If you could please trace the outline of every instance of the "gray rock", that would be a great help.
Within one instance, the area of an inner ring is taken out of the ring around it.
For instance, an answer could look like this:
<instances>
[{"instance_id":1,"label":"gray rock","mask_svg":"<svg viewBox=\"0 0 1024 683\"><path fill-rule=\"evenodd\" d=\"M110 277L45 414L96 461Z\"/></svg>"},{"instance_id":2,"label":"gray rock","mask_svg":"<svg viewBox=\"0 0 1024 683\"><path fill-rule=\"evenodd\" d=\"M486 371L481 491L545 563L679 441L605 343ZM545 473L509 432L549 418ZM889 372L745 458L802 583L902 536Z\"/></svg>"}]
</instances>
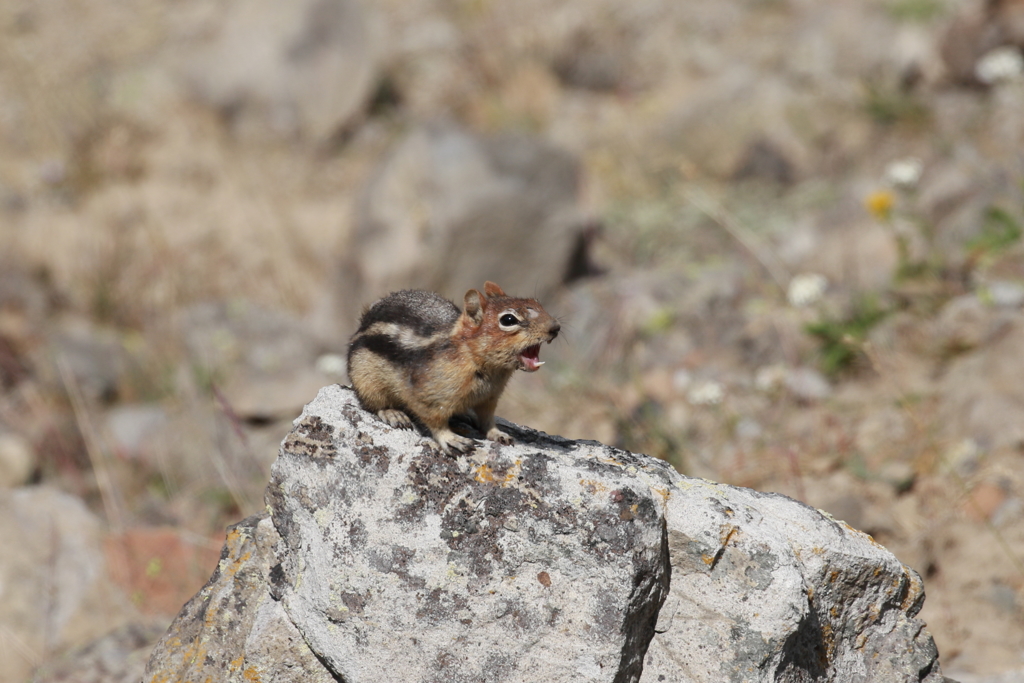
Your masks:
<instances>
[{"instance_id":1,"label":"gray rock","mask_svg":"<svg viewBox=\"0 0 1024 683\"><path fill-rule=\"evenodd\" d=\"M909 490L914 484L917 474L912 464L900 461L889 461L882 465L879 471L879 478L893 488L896 493L903 493Z\"/></svg>"},{"instance_id":2,"label":"gray rock","mask_svg":"<svg viewBox=\"0 0 1024 683\"><path fill-rule=\"evenodd\" d=\"M972 293L951 299L943 308L933 326L935 349L941 353L962 352L982 345L999 332L1003 324L991 307L987 306Z\"/></svg>"},{"instance_id":3,"label":"gray rock","mask_svg":"<svg viewBox=\"0 0 1024 683\"><path fill-rule=\"evenodd\" d=\"M128 357L118 333L114 330L94 325L88 319L69 319L61 321L49 335L48 343L33 354L33 366L38 368L49 383L62 389L71 389L67 385L72 382L85 398L91 401L112 401L117 398L128 363Z\"/></svg>"},{"instance_id":4,"label":"gray rock","mask_svg":"<svg viewBox=\"0 0 1024 683\"><path fill-rule=\"evenodd\" d=\"M1013 448L1024 444L1024 423L1020 418L1024 403L1024 363L1020 363L1020 351L1024 346L1024 316L1017 314L1003 319L996 331L988 335L985 345L955 359L939 383L941 423L951 436L967 436L994 449L1006 446Z\"/></svg>"},{"instance_id":5,"label":"gray rock","mask_svg":"<svg viewBox=\"0 0 1024 683\"><path fill-rule=\"evenodd\" d=\"M571 37L554 58L552 66L554 72L566 87L597 91L613 91L624 86L631 67L631 53L634 48L630 43L628 31L620 27L600 31L580 29Z\"/></svg>"},{"instance_id":6,"label":"gray rock","mask_svg":"<svg viewBox=\"0 0 1024 683\"><path fill-rule=\"evenodd\" d=\"M964 244L978 235L985 207L993 201L993 196L985 188L996 186L995 173L988 168L981 168L981 164L965 153L963 158L956 158L945 163L936 163L921 180L918 201L919 210L928 221L935 222L934 247L941 249L944 256L957 256L950 251L958 248L962 253ZM962 126L966 125L961 118L957 123Z\"/></svg>"},{"instance_id":7,"label":"gray rock","mask_svg":"<svg viewBox=\"0 0 1024 683\"><path fill-rule=\"evenodd\" d=\"M123 623L131 612L127 600L107 577L103 555L100 523L78 498L43 486L0 491L0 593L0 631L3 635L3 680L24 681L35 665L49 661L61 651L82 646Z\"/></svg>"},{"instance_id":8,"label":"gray rock","mask_svg":"<svg viewBox=\"0 0 1024 683\"><path fill-rule=\"evenodd\" d=\"M1024 682L1024 668L1018 668L1018 669L1006 671L999 673L985 675L981 675L966 671L954 671L952 673L955 678L947 678L948 683L1020 683Z\"/></svg>"},{"instance_id":9,"label":"gray rock","mask_svg":"<svg viewBox=\"0 0 1024 683\"><path fill-rule=\"evenodd\" d=\"M384 429L357 407L349 390L327 387L309 406L282 448L266 497L282 541L279 570L271 589L317 655L347 681L406 680L551 680L637 681L668 581L665 529L656 496L626 468L641 459L622 453L617 463L579 457L567 443L551 440L504 449L490 443L469 457L454 459L430 449L416 433ZM331 558L328 565L314 567L315 558Z\"/></svg>"},{"instance_id":10,"label":"gray rock","mask_svg":"<svg viewBox=\"0 0 1024 683\"><path fill-rule=\"evenodd\" d=\"M699 335L699 343L713 344L720 334L727 334L733 326L735 316L726 321L712 314L734 309L721 304L735 300L735 289L727 277L720 278L708 277L696 282L680 276L662 278L649 272L611 273L607 277L585 281L571 287L559 302L558 313L573 322L573 327L580 332L574 339L572 355L580 367L594 367L621 362L637 352L635 340L661 318L663 326L674 323L673 335L662 335L655 338L659 341L676 334L682 337L678 346L657 348L656 361L664 364L664 358L684 357L695 346L691 336ZM679 292L687 292L687 299L681 304L674 303L673 296ZM699 327L688 324L697 318L702 322ZM676 314L677 307L685 313Z\"/></svg>"},{"instance_id":11,"label":"gray rock","mask_svg":"<svg viewBox=\"0 0 1024 683\"><path fill-rule=\"evenodd\" d=\"M322 351L322 343L311 327L295 316L283 311L268 309L246 301L223 302L219 301L196 304L180 311L166 332L179 337L188 353L190 363L215 379L224 399L235 414L244 419L272 420L290 417L302 406L309 394L330 379L328 375L316 370L316 362Z\"/></svg>"},{"instance_id":12,"label":"gray rock","mask_svg":"<svg viewBox=\"0 0 1024 683\"><path fill-rule=\"evenodd\" d=\"M239 682L249 680L263 680L278 683L331 683L335 680L316 658L286 614L280 602L271 598L268 588L278 566L273 550L282 542L269 518L266 514L248 518L229 529L221 560L207 585L185 605L162 640L156 644L143 681L155 683L166 680Z\"/></svg>"},{"instance_id":13,"label":"gray rock","mask_svg":"<svg viewBox=\"0 0 1024 683\"><path fill-rule=\"evenodd\" d=\"M132 459L137 458L153 434L168 422L168 414L161 406L153 404L129 404L112 407L106 414L106 426L112 445L120 456Z\"/></svg>"},{"instance_id":14,"label":"gray rock","mask_svg":"<svg viewBox=\"0 0 1024 683\"><path fill-rule=\"evenodd\" d=\"M340 287L338 307L350 334L361 307L392 291L411 287L435 290L460 302L465 291L492 279L512 295L545 297L567 278L576 251L586 238L585 221L578 203L580 167L576 158L539 138L519 133L480 137L452 125L437 124L418 127L402 140L377 170L360 201L348 259L339 270Z\"/></svg>"},{"instance_id":15,"label":"gray rock","mask_svg":"<svg viewBox=\"0 0 1024 683\"><path fill-rule=\"evenodd\" d=\"M856 428L854 438L854 443L859 452L866 454L883 452L893 444L906 440L912 429L910 421L904 412L894 406L883 404L877 406L865 415Z\"/></svg>"},{"instance_id":16,"label":"gray rock","mask_svg":"<svg viewBox=\"0 0 1024 683\"><path fill-rule=\"evenodd\" d=\"M132 622L107 634L84 647L56 661L48 663L35 672L31 683L138 683L142 678L148 658L155 643L164 631L165 622Z\"/></svg>"},{"instance_id":17,"label":"gray rock","mask_svg":"<svg viewBox=\"0 0 1024 683\"><path fill-rule=\"evenodd\" d=\"M278 372L270 374L258 373L237 376L223 387L224 397L236 415L258 422L282 420L286 427L288 417L293 416L316 390L332 377L309 366L300 366L289 372ZM272 444L267 456L272 458L276 444Z\"/></svg>"},{"instance_id":18,"label":"gray rock","mask_svg":"<svg viewBox=\"0 0 1024 683\"><path fill-rule=\"evenodd\" d=\"M351 390L334 385L321 390L285 440L267 491L268 513L232 528L217 573L178 617L150 660L145 680L235 680L456 681L807 681L941 681L935 645L916 616L924 597L920 578L867 536L791 499L680 476L662 461L589 442L569 441L500 422L517 441L511 448L484 441L471 455L452 458L438 454L417 433L392 429L360 409Z\"/></svg>"},{"instance_id":19,"label":"gray rock","mask_svg":"<svg viewBox=\"0 0 1024 683\"><path fill-rule=\"evenodd\" d=\"M31 322L40 322L51 311L51 296L41 279L31 275L23 265L8 257L1 257L0 262L0 311L19 313ZM3 189L0 185L0 203L3 197Z\"/></svg>"},{"instance_id":20,"label":"gray rock","mask_svg":"<svg viewBox=\"0 0 1024 683\"><path fill-rule=\"evenodd\" d=\"M831 386L826 378L817 370L807 367L800 367L788 371L785 376L784 383L788 391L797 398L804 401L818 401L829 397L832 392Z\"/></svg>"},{"instance_id":21,"label":"gray rock","mask_svg":"<svg viewBox=\"0 0 1024 683\"><path fill-rule=\"evenodd\" d=\"M782 185L788 185L793 181L794 173L793 166L784 154L770 141L756 137L748 143L732 176L734 180L745 180L749 179L766 181Z\"/></svg>"},{"instance_id":22,"label":"gray rock","mask_svg":"<svg viewBox=\"0 0 1024 683\"><path fill-rule=\"evenodd\" d=\"M357 0L300 0L283 4L269 0L241 0L228 3L218 24L203 41L189 47L189 58L182 70L184 79L200 99L228 115L236 126L262 134L299 135L323 144L361 114L375 86L379 48L367 9Z\"/></svg>"},{"instance_id":23,"label":"gray rock","mask_svg":"<svg viewBox=\"0 0 1024 683\"><path fill-rule=\"evenodd\" d=\"M154 334L176 334L182 341L191 361L207 371L221 375L231 372L231 367L237 365L245 373L276 373L282 371L293 371L298 364L311 366L318 354L316 343L297 317L286 312L266 308L243 300L204 302L187 307L178 312L168 329L153 329Z\"/></svg>"},{"instance_id":24,"label":"gray rock","mask_svg":"<svg viewBox=\"0 0 1024 683\"><path fill-rule=\"evenodd\" d=\"M679 478L667 502L670 553L672 557L672 583L645 666L643 681L915 681L942 682L935 645L916 615L924 603L922 579L865 534L784 496L725 486L706 481Z\"/></svg>"}]
</instances>

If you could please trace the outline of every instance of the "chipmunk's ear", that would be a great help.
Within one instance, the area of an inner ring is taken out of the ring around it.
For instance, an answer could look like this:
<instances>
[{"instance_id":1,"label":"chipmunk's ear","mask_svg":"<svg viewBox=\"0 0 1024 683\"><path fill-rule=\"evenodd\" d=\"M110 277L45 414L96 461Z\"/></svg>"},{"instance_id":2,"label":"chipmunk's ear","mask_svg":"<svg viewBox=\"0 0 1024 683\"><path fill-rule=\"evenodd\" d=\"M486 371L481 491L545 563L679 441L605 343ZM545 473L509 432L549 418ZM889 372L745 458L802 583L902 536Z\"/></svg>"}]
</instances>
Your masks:
<instances>
[{"instance_id":1,"label":"chipmunk's ear","mask_svg":"<svg viewBox=\"0 0 1024 683\"><path fill-rule=\"evenodd\" d=\"M476 289L471 289L466 292L464 300L464 315L473 321L474 325L478 326L483 322L484 312L484 308L486 304L486 299Z\"/></svg>"},{"instance_id":2,"label":"chipmunk's ear","mask_svg":"<svg viewBox=\"0 0 1024 683\"><path fill-rule=\"evenodd\" d=\"M484 292L486 296L491 297L505 297L506 295L504 291L495 283L490 281L486 281L484 287Z\"/></svg>"}]
</instances>

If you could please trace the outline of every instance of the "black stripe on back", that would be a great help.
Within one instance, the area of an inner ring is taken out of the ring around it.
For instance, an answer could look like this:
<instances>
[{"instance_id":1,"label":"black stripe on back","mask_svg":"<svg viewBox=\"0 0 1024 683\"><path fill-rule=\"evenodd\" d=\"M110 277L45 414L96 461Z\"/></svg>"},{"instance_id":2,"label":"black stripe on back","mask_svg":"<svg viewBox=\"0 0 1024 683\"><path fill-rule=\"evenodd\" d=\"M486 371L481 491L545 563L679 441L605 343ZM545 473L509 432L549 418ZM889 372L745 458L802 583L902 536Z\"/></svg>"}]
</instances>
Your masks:
<instances>
[{"instance_id":1,"label":"black stripe on back","mask_svg":"<svg viewBox=\"0 0 1024 683\"><path fill-rule=\"evenodd\" d=\"M349 351L349 359L357 349L364 348L398 366L412 369L423 365L429 361L441 347L447 344L447 340L426 347L414 348L404 347L391 337L383 334L372 334L362 336L351 343Z\"/></svg>"},{"instance_id":2,"label":"black stripe on back","mask_svg":"<svg viewBox=\"0 0 1024 683\"><path fill-rule=\"evenodd\" d=\"M375 303L361 318L359 332L363 332L376 322L393 323L411 330L418 336L428 337L441 332L451 330L461 313L455 304L435 293L422 290L403 290L391 294Z\"/></svg>"}]
</instances>

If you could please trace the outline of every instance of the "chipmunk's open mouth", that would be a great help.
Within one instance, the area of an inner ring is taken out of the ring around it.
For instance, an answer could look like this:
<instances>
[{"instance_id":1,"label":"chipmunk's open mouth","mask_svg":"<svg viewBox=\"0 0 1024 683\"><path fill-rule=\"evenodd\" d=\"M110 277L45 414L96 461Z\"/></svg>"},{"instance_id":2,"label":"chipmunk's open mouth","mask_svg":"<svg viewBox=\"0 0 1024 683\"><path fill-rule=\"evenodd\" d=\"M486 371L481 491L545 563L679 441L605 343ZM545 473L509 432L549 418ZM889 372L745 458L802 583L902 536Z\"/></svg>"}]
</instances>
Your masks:
<instances>
[{"instance_id":1,"label":"chipmunk's open mouth","mask_svg":"<svg viewBox=\"0 0 1024 683\"><path fill-rule=\"evenodd\" d=\"M519 356L520 368L527 372L535 372L545 363L539 360L540 344L535 344L524 350Z\"/></svg>"}]
</instances>

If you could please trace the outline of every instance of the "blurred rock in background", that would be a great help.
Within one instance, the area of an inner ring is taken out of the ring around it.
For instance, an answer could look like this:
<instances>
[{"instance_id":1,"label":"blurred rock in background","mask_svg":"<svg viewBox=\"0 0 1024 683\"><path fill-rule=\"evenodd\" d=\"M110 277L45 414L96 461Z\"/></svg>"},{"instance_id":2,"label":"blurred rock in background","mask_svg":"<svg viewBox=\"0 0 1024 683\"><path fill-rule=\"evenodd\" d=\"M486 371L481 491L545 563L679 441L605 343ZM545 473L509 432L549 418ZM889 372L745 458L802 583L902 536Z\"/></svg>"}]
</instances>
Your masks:
<instances>
[{"instance_id":1,"label":"blurred rock in background","mask_svg":"<svg viewBox=\"0 0 1024 683\"><path fill-rule=\"evenodd\" d=\"M216 17L212 17L196 32L195 41L183 49L182 79L200 101L216 109L227 121L234 132L244 135L298 137L323 145L346 130L365 112L378 77L377 63L381 52L379 29L369 10L360 0L311 0L285 5L273 2L241 2L221 3Z\"/></svg>"},{"instance_id":2,"label":"blurred rock in background","mask_svg":"<svg viewBox=\"0 0 1024 683\"><path fill-rule=\"evenodd\" d=\"M26 487L0 491L0 542L5 549L0 562L0 573L4 594L0 615L3 631L2 646L5 680L26 680L35 666L44 663L64 649L99 637L132 616L129 596L118 590L107 573L102 547L103 530L100 520L88 510L79 498L48 487Z\"/></svg>"},{"instance_id":3,"label":"blurred rock in background","mask_svg":"<svg viewBox=\"0 0 1024 683\"><path fill-rule=\"evenodd\" d=\"M453 124L429 123L413 130L382 160L362 194L355 219L354 232L338 274L338 283L345 295L339 298L345 321L356 321L363 304L400 289L424 288L444 293L461 303L461 294L471 285L480 288L487 279L497 282L510 293L548 298L573 274L573 260L585 260L587 223L579 203L580 167L577 158L534 135L513 132L481 137ZM355 329L351 324L344 329L349 336Z\"/></svg>"}]
</instances>

